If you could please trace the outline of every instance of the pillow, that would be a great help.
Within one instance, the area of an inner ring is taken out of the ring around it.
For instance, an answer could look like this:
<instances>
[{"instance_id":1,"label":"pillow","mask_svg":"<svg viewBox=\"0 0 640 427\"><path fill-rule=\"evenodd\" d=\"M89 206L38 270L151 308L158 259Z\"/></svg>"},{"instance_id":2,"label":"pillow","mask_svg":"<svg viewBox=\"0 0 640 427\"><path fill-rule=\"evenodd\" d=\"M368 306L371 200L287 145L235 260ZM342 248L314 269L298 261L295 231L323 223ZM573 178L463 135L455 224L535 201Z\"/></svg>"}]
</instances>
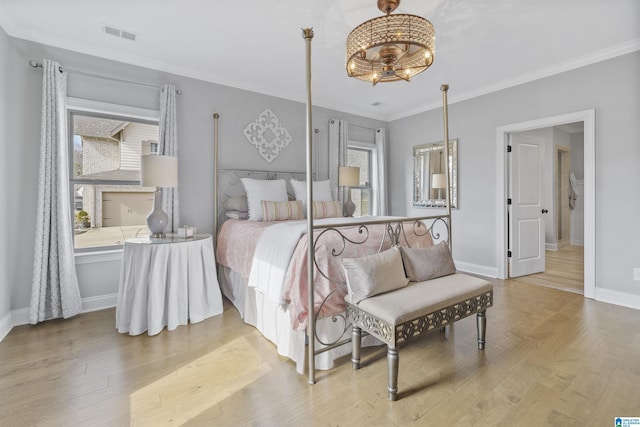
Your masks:
<instances>
[{"instance_id":1,"label":"pillow","mask_svg":"<svg viewBox=\"0 0 640 427\"><path fill-rule=\"evenodd\" d=\"M348 290L348 296L351 303L356 304L362 300L375 295L397 289L407 286L409 281L405 275L400 252L397 247L393 247L388 250L375 254L359 258L347 258L343 259L343 264Z\"/></svg>"},{"instance_id":2,"label":"pillow","mask_svg":"<svg viewBox=\"0 0 640 427\"><path fill-rule=\"evenodd\" d=\"M242 183L246 191L248 204L249 220L260 221L263 219L263 215L261 203L262 200L277 201L287 201L288 199L285 180L261 180L249 178L241 178Z\"/></svg>"},{"instance_id":3,"label":"pillow","mask_svg":"<svg viewBox=\"0 0 640 427\"><path fill-rule=\"evenodd\" d=\"M412 248L400 247L402 258L407 276L412 281L423 281L452 274L456 272L456 268L450 252L449 246L445 241L438 244L427 248Z\"/></svg>"},{"instance_id":4,"label":"pillow","mask_svg":"<svg viewBox=\"0 0 640 427\"><path fill-rule=\"evenodd\" d=\"M242 211L247 212L248 210L247 198L244 196L238 196L236 197L231 197L224 202L223 206L225 210L234 211Z\"/></svg>"},{"instance_id":5,"label":"pillow","mask_svg":"<svg viewBox=\"0 0 640 427\"><path fill-rule=\"evenodd\" d=\"M263 221L271 221L294 220L304 219L301 201L288 201L284 202L272 201L267 201L263 200L261 202L263 213Z\"/></svg>"},{"instance_id":6,"label":"pillow","mask_svg":"<svg viewBox=\"0 0 640 427\"><path fill-rule=\"evenodd\" d=\"M333 200L331 193L330 180L323 181L313 181L312 188L313 186L313 200ZM290 181L295 194L296 200L299 200L303 201L303 207L306 203L307 195L307 185L306 181L298 181L292 178Z\"/></svg>"},{"instance_id":7,"label":"pillow","mask_svg":"<svg viewBox=\"0 0 640 427\"><path fill-rule=\"evenodd\" d=\"M244 220L248 219L248 212L244 211L233 210L225 211L225 215L227 218L234 219Z\"/></svg>"},{"instance_id":8,"label":"pillow","mask_svg":"<svg viewBox=\"0 0 640 427\"><path fill-rule=\"evenodd\" d=\"M316 219L339 217L343 217L342 211L342 207L341 202L337 201L314 201L312 206L313 212L313 218Z\"/></svg>"}]
</instances>

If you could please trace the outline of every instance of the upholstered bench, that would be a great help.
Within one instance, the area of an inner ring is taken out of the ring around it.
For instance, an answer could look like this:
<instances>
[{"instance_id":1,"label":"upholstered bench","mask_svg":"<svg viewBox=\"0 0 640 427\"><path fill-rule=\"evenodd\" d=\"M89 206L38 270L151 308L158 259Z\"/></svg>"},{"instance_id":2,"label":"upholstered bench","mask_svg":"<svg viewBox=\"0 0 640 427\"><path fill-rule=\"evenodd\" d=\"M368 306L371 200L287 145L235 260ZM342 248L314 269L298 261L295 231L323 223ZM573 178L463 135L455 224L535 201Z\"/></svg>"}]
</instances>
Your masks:
<instances>
[{"instance_id":1,"label":"upholstered bench","mask_svg":"<svg viewBox=\"0 0 640 427\"><path fill-rule=\"evenodd\" d=\"M437 330L443 330L447 325L471 315L477 314L478 349L484 349L486 328L486 309L493 305L493 284L483 279L460 273L454 273L423 281L410 281L405 285L368 296L364 298L357 297L357 286L354 282L363 279L361 259L346 260L347 281L350 291L346 298L347 305L346 314L352 325L352 362L354 370L360 368L360 350L362 329L387 344L388 384L388 396L390 400L397 400L397 385L399 361L398 350L399 346L410 339ZM380 253L366 260L374 270L365 268L370 280L381 281L377 286L396 280L393 276L398 276L397 267L397 255ZM352 261L361 262L358 266L360 275L354 273ZM446 253L451 257L447 247Z\"/></svg>"}]
</instances>

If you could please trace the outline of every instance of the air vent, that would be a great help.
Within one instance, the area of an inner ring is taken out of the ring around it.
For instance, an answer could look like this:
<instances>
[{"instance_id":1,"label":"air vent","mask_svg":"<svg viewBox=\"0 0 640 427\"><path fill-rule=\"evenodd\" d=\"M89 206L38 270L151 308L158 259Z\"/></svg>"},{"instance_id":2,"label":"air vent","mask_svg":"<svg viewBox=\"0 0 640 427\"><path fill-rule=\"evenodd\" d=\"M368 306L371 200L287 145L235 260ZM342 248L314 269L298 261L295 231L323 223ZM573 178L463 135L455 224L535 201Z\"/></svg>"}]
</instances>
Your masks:
<instances>
[{"instance_id":1,"label":"air vent","mask_svg":"<svg viewBox=\"0 0 640 427\"><path fill-rule=\"evenodd\" d=\"M104 33L110 35L128 40L136 42L137 35L134 33L116 28L116 27L108 25L104 25L103 28Z\"/></svg>"}]
</instances>

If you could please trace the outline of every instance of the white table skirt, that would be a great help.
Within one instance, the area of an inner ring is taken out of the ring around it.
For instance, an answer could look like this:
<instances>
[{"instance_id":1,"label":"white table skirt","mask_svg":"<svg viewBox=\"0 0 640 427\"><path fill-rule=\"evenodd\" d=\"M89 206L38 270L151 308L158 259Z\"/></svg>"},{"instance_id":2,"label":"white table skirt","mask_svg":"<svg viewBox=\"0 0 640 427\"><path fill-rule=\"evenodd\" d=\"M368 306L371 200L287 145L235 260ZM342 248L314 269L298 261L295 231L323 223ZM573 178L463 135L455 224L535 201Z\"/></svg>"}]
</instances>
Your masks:
<instances>
[{"instance_id":1,"label":"white table skirt","mask_svg":"<svg viewBox=\"0 0 640 427\"><path fill-rule=\"evenodd\" d=\"M180 325L199 322L209 317L222 313L223 309L221 293L218 285L212 239L211 235L198 235L196 239L180 239L175 237L162 240L130 239L125 242L120 278L116 316L116 327L118 332L136 335L148 331L148 335L157 335L166 326L168 330L173 330Z\"/></svg>"}]
</instances>

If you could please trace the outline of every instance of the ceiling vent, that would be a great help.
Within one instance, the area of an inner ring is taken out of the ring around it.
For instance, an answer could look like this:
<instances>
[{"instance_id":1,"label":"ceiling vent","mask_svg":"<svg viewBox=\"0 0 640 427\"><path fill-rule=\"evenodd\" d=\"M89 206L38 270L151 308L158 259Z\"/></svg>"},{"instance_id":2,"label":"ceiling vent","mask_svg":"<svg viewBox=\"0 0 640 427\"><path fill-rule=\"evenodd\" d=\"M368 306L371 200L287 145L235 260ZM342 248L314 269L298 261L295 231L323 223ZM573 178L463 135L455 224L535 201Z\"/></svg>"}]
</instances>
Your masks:
<instances>
[{"instance_id":1,"label":"ceiling vent","mask_svg":"<svg viewBox=\"0 0 640 427\"><path fill-rule=\"evenodd\" d=\"M128 40L136 42L137 35L134 33L116 28L116 27L108 25L104 25L103 28L104 33L110 35Z\"/></svg>"}]
</instances>

